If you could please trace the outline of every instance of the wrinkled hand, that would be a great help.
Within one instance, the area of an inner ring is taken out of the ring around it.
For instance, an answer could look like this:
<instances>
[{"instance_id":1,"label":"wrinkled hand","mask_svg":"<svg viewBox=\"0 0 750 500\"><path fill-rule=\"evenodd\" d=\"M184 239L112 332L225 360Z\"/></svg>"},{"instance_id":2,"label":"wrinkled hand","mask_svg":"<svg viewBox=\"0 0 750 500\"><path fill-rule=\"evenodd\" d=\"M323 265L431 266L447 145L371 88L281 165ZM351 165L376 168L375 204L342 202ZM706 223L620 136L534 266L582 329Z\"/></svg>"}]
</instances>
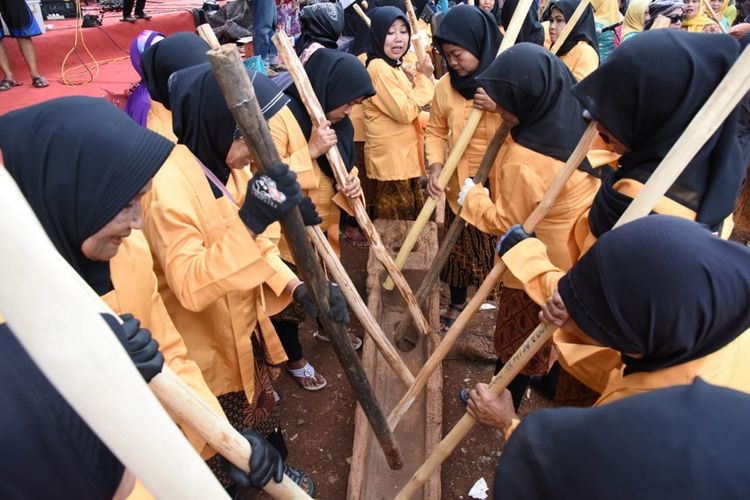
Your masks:
<instances>
[{"instance_id":1,"label":"wrinkled hand","mask_svg":"<svg viewBox=\"0 0 750 500\"><path fill-rule=\"evenodd\" d=\"M466 200L468 193L477 185L472 178L466 178L460 190L458 200L458 205L463 206ZM489 191L487 188L483 188L486 195L489 196Z\"/></svg>"},{"instance_id":2,"label":"wrinkled hand","mask_svg":"<svg viewBox=\"0 0 750 500\"><path fill-rule=\"evenodd\" d=\"M321 122L318 127L313 126L310 137L308 141L308 148L311 158L315 159L326 154L330 148L337 144L337 137L335 131L330 128L330 121Z\"/></svg>"},{"instance_id":3,"label":"wrinkled hand","mask_svg":"<svg viewBox=\"0 0 750 500\"><path fill-rule=\"evenodd\" d=\"M304 196L302 200L299 205L299 209L305 226L314 226L318 225L322 223L322 219L319 215L314 204L309 196Z\"/></svg>"},{"instance_id":4,"label":"wrinkled hand","mask_svg":"<svg viewBox=\"0 0 750 500\"><path fill-rule=\"evenodd\" d=\"M296 174L284 164L275 164L264 172L255 174L248 183L245 200L239 211L240 218L251 231L256 234L262 233L268 225L280 219L302 201L302 195L300 187L296 180Z\"/></svg>"},{"instance_id":5,"label":"wrinkled hand","mask_svg":"<svg viewBox=\"0 0 750 500\"><path fill-rule=\"evenodd\" d=\"M438 198L443 195L444 189L440 186L439 179L440 175L443 169L443 164L434 164L430 166L429 180L427 186L428 194L433 198Z\"/></svg>"},{"instance_id":6,"label":"wrinkled hand","mask_svg":"<svg viewBox=\"0 0 750 500\"><path fill-rule=\"evenodd\" d=\"M570 318L566 307L557 289L556 289L543 305L539 314L539 320L544 323L556 326L559 328L563 326Z\"/></svg>"},{"instance_id":7,"label":"wrinkled hand","mask_svg":"<svg viewBox=\"0 0 750 500\"><path fill-rule=\"evenodd\" d=\"M434 73L434 66L432 60L427 52L424 57L422 62L417 64L417 71L423 75L428 78L432 78Z\"/></svg>"},{"instance_id":8,"label":"wrinkled hand","mask_svg":"<svg viewBox=\"0 0 750 500\"><path fill-rule=\"evenodd\" d=\"M347 174L346 183L343 187L338 184L336 185L336 189L344 194L347 198L354 199L360 197L362 193L361 182L358 176L351 172Z\"/></svg>"},{"instance_id":9,"label":"wrinkled hand","mask_svg":"<svg viewBox=\"0 0 750 500\"><path fill-rule=\"evenodd\" d=\"M473 104L474 108L484 111L496 113L500 113L497 104L493 101L482 87L479 87L476 91L473 100Z\"/></svg>"},{"instance_id":10,"label":"wrinkled hand","mask_svg":"<svg viewBox=\"0 0 750 500\"><path fill-rule=\"evenodd\" d=\"M416 69L412 66L405 63L401 65L402 70L407 77L409 81L409 82L413 83L416 77Z\"/></svg>"},{"instance_id":11,"label":"wrinkled hand","mask_svg":"<svg viewBox=\"0 0 750 500\"><path fill-rule=\"evenodd\" d=\"M115 317L110 314L101 314L129 355L144 380L148 383L155 376L161 372L165 360L159 349L158 342L152 338L150 331L140 327L140 321L130 314L120 315L123 323L119 323Z\"/></svg>"},{"instance_id":12,"label":"wrinkled hand","mask_svg":"<svg viewBox=\"0 0 750 500\"><path fill-rule=\"evenodd\" d=\"M349 319L347 304L339 288L336 284L329 282L329 317L334 321L340 323L347 323ZM306 314L312 318L317 318L320 313L310 294L304 281L294 289L293 294L294 300L301 304Z\"/></svg>"},{"instance_id":13,"label":"wrinkled hand","mask_svg":"<svg viewBox=\"0 0 750 500\"><path fill-rule=\"evenodd\" d=\"M260 489L266 486L272 478L277 484L283 480L284 470L284 464L280 453L258 433L249 429L241 433L250 444L252 450L249 464L250 470L249 474L240 469L221 457L221 465L230 476L241 494L238 498L244 498L255 489Z\"/></svg>"},{"instance_id":14,"label":"wrinkled hand","mask_svg":"<svg viewBox=\"0 0 750 500\"><path fill-rule=\"evenodd\" d=\"M517 244L526 239L535 237L534 233L529 234L524 229L522 225L518 224L514 224L500 239L495 246L496 251L501 257Z\"/></svg>"},{"instance_id":15,"label":"wrinkled hand","mask_svg":"<svg viewBox=\"0 0 750 500\"><path fill-rule=\"evenodd\" d=\"M487 384L479 383L473 389L469 391L469 397L467 407L467 413L478 421L483 424L501 430L504 434L510 426L513 418L518 418L514 410L512 398L510 393L507 389L499 396L492 393Z\"/></svg>"}]
</instances>

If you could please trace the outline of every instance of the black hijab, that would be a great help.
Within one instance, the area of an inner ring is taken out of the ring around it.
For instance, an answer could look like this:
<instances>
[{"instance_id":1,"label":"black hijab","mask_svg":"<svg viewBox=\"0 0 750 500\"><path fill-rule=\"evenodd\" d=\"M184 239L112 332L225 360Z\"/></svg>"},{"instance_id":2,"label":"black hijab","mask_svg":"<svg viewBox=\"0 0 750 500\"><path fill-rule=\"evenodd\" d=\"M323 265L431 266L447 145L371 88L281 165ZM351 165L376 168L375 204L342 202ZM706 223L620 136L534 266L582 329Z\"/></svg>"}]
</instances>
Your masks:
<instances>
[{"instance_id":1,"label":"black hijab","mask_svg":"<svg viewBox=\"0 0 750 500\"><path fill-rule=\"evenodd\" d=\"M657 30L644 32L613 52L607 61L585 79L573 87L573 93L586 109L618 140L632 151L620 157L620 169L606 178L595 199L589 218L593 234L598 237L612 227L632 199L614 190L613 184L623 177L645 182L674 144L738 57L739 47L736 41L726 36L680 32L673 30ZM715 229L733 211L746 165L742 164L736 133L738 113L732 112L724 123L691 161L666 195L698 213L697 220Z\"/></svg>"},{"instance_id":2,"label":"black hijab","mask_svg":"<svg viewBox=\"0 0 750 500\"><path fill-rule=\"evenodd\" d=\"M385 6L387 7L380 7L372 11L371 20L371 29L369 46L367 52L366 67L374 59L381 59L394 68L401 66L403 59L403 55L399 60L394 60L387 56L384 51L384 46L386 37L391 26L397 19L401 19L406 25L408 32L408 39L404 56L409 48L411 37L411 28L407 16L402 11L395 7Z\"/></svg>"},{"instance_id":3,"label":"black hijab","mask_svg":"<svg viewBox=\"0 0 750 500\"><path fill-rule=\"evenodd\" d=\"M81 500L111 499L123 478L124 467L54 387L34 363L6 324L0 324L0 439L5 450L0 457L0 467L2 478L0 482L0 499L67 498ZM50 342L61 342L60 338L50 331Z\"/></svg>"},{"instance_id":4,"label":"black hijab","mask_svg":"<svg viewBox=\"0 0 750 500\"><path fill-rule=\"evenodd\" d=\"M175 145L161 136L140 126L113 105L101 99L86 97L64 97L8 113L0 118L0 145L7 170L13 177L60 254L100 296L112 289L108 262L97 262L87 259L81 251L82 243L112 220L139 192L155 174Z\"/></svg>"},{"instance_id":5,"label":"black hijab","mask_svg":"<svg viewBox=\"0 0 750 500\"><path fill-rule=\"evenodd\" d=\"M561 56L567 53L580 41L585 41L596 51L598 56L599 48L593 9L590 3L586 8L584 13L579 20L558 51L556 55ZM551 21L552 8L557 8L562 14L566 21L570 20L581 0L555 0L548 5L542 21Z\"/></svg>"},{"instance_id":6,"label":"black hijab","mask_svg":"<svg viewBox=\"0 0 750 500\"><path fill-rule=\"evenodd\" d=\"M705 226L680 217L651 215L624 225L603 235L559 283L559 292L571 317L584 332L602 344L623 353L643 354L643 358L637 359L622 354L627 373L639 371L652 371L673 366L706 356L724 347L750 327L750 249L714 236Z\"/></svg>"},{"instance_id":7,"label":"black hijab","mask_svg":"<svg viewBox=\"0 0 750 500\"><path fill-rule=\"evenodd\" d=\"M185 32L179 32L169 36L145 50L141 57L141 65L144 79L152 99L164 105L167 109L171 109L168 82L171 75L176 71L200 64L208 62L207 53L209 46L197 34Z\"/></svg>"},{"instance_id":8,"label":"black hijab","mask_svg":"<svg viewBox=\"0 0 750 500\"><path fill-rule=\"evenodd\" d=\"M575 79L562 61L544 48L530 43L519 43L505 51L476 79L489 96L500 106L518 117L520 123L510 131L514 141L532 150L563 162L567 161L581 137L586 126L582 116L582 107L569 91L575 83ZM580 168L586 172L592 171L585 159Z\"/></svg>"},{"instance_id":9,"label":"black hijab","mask_svg":"<svg viewBox=\"0 0 750 500\"><path fill-rule=\"evenodd\" d=\"M367 52L370 44L370 28L362 22L358 27L356 34L349 48L349 52L356 56ZM368 5L367 13L369 17L376 8L388 6L395 7L405 14L406 9L405 8L404 0L371 0Z\"/></svg>"},{"instance_id":10,"label":"black hijab","mask_svg":"<svg viewBox=\"0 0 750 500\"><path fill-rule=\"evenodd\" d=\"M750 427L746 424L750 409L750 396L742 392L710 385L698 378L690 385L681 385L637 395L595 408L561 408L536 411L524 418L505 446L495 474L494 499L557 500L601 499L615 500L698 499L747 499L750 470L746 464L746 444L750 439Z\"/></svg>"},{"instance_id":11,"label":"black hijab","mask_svg":"<svg viewBox=\"0 0 750 500\"><path fill-rule=\"evenodd\" d=\"M325 47L335 49L337 48L337 41L342 34L345 22L344 17L344 11L340 3L321 2L303 8L300 13L299 18L301 34L295 45L296 54L300 55L307 47L313 43L318 43Z\"/></svg>"},{"instance_id":12,"label":"black hijab","mask_svg":"<svg viewBox=\"0 0 750 500\"><path fill-rule=\"evenodd\" d=\"M479 65L476 71L466 76L460 76L448 65L448 70L452 87L467 100L473 99L475 93L479 85L475 77L483 72L494 61L502 39L496 23L488 13L469 5L459 5L450 9L444 16L437 31L433 37L439 51L443 54L443 44L448 43L459 46L473 54L479 61Z\"/></svg>"},{"instance_id":13,"label":"black hijab","mask_svg":"<svg viewBox=\"0 0 750 500\"><path fill-rule=\"evenodd\" d=\"M375 93L370 77L366 69L357 58L350 54L326 48L316 51L304 66L312 87L325 113L329 112L343 105L358 99L372 97ZM355 161L354 138L354 129L348 116L331 127L337 134L337 145L348 172L352 169ZM295 86L290 86L286 92L291 99L289 106L307 140L309 140L312 129L312 123ZM334 178L332 169L325 155L317 159L318 165L327 176Z\"/></svg>"},{"instance_id":14,"label":"black hijab","mask_svg":"<svg viewBox=\"0 0 750 500\"><path fill-rule=\"evenodd\" d=\"M515 43L528 42L540 45L544 45L544 29L538 20L537 12L532 4L523 23L517 39ZM504 30L508 30L509 25L520 0L505 0L501 11L500 22Z\"/></svg>"},{"instance_id":15,"label":"black hijab","mask_svg":"<svg viewBox=\"0 0 750 500\"><path fill-rule=\"evenodd\" d=\"M224 185L230 177L230 170L226 163L226 158L234 139L236 123L227 105L210 65L206 63L176 72L170 81L170 99L173 104L173 130L180 144L184 144ZM265 119L268 120L289 102L288 98L267 76L248 70L258 102ZM224 195L219 188L210 183L212 191L217 199Z\"/></svg>"}]
</instances>

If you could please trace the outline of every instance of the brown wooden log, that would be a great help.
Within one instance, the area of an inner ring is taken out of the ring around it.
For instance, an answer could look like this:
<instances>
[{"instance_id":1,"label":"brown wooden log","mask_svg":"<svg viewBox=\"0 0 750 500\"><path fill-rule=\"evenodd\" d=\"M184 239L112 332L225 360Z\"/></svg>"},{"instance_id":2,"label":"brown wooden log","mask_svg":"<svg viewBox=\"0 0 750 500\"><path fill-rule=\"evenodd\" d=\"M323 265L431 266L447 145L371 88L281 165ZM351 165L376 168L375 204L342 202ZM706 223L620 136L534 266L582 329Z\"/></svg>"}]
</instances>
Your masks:
<instances>
[{"instance_id":1,"label":"brown wooden log","mask_svg":"<svg viewBox=\"0 0 750 500\"><path fill-rule=\"evenodd\" d=\"M460 216L462 208L459 208L455 218L445 235L432 265L415 295L420 305L424 302L436 285L441 271L448 259L452 250L465 226L465 222ZM504 121L493 136L487 148L473 180L478 184L483 184L487 179L501 147L514 124ZM403 351L407 352L415 347L419 337L411 331L411 322L408 316L404 315L397 325L394 337L397 346Z\"/></svg>"},{"instance_id":2,"label":"brown wooden log","mask_svg":"<svg viewBox=\"0 0 750 500\"><path fill-rule=\"evenodd\" d=\"M356 199L350 199L349 202L361 229L369 241L371 249L392 278L404 299L419 331L424 334L430 333L431 329L423 314L411 289L393 260L368 216L363 197ZM315 127L326 121L324 110L313 90L303 66L286 35L282 33L278 33L273 36L273 41L285 63L311 119ZM331 147L326 154L338 184L342 186L346 184L347 172L338 147Z\"/></svg>"},{"instance_id":3,"label":"brown wooden log","mask_svg":"<svg viewBox=\"0 0 750 500\"><path fill-rule=\"evenodd\" d=\"M320 312L319 317L323 330L330 339L349 382L370 423L391 467L397 469L403 466L400 451L384 417L362 368L360 361L352 347L344 325L333 322L329 315L328 288L324 273L307 237L299 209L296 207L281 219L281 224L296 263ZM209 51L208 57L229 107L247 144L256 166L260 172L281 161L257 102L251 83L236 46L226 45L218 49Z\"/></svg>"}]
</instances>

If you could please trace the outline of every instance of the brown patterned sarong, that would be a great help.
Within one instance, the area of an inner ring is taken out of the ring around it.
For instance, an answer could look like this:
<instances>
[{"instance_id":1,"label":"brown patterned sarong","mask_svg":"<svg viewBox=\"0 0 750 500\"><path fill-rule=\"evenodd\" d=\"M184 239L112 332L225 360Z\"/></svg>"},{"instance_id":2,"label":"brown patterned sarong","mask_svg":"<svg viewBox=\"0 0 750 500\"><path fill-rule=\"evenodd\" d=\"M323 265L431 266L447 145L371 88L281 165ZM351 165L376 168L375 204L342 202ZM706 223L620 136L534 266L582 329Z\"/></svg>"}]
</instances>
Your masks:
<instances>
[{"instance_id":1,"label":"brown patterned sarong","mask_svg":"<svg viewBox=\"0 0 750 500\"><path fill-rule=\"evenodd\" d=\"M736 208L733 216L735 225L732 239L745 243L750 241L750 182L746 182L736 202ZM750 174L750 166L748 169L748 174Z\"/></svg>"},{"instance_id":2,"label":"brown patterned sarong","mask_svg":"<svg viewBox=\"0 0 750 500\"><path fill-rule=\"evenodd\" d=\"M376 217L380 219L401 220L415 220L423 207L425 200L425 195L422 187L420 178L412 178L412 179L388 181L374 181L376 185L375 206Z\"/></svg>"},{"instance_id":3,"label":"brown patterned sarong","mask_svg":"<svg viewBox=\"0 0 750 500\"><path fill-rule=\"evenodd\" d=\"M442 270L439 278L449 286L464 288L471 286L479 287L494 266L495 253L494 248L494 236L488 234L467 223L464 228L457 242L452 249L449 258ZM447 204L446 209L446 227L450 227L456 216ZM499 284L487 300L497 300L501 286Z\"/></svg>"},{"instance_id":4,"label":"brown patterned sarong","mask_svg":"<svg viewBox=\"0 0 750 500\"><path fill-rule=\"evenodd\" d=\"M534 330L539 323L538 315L541 308L522 290L503 287L500 293L494 342L496 353L501 362L506 363ZM521 374L530 376L547 374L558 357L551 341L548 341L526 366L521 370Z\"/></svg>"},{"instance_id":5,"label":"brown patterned sarong","mask_svg":"<svg viewBox=\"0 0 750 500\"><path fill-rule=\"evenodd\" d=\"M355 144L356 162L355 164L358 168L358 176L360 180L362 190L365 198L366 207L374 207L376 198L376 186L377 182L367 176L365 165L365 159L364 150L365 142L358 142L353 143Z\"/></svg>"},{"instance_id":6,"label":"brown patterned sarong","mask_svg":"<svg viewBox=\"0 0 750 500\"><path fill-rule=\"evenodd\" d=\"M278 377L279 369L267 364L263 346L254 334L252 338L254 362L255 388L252 402L248 402L244 391L233 392L218 396L218 400L230 423L234 428L241 432L246 429L251 428L266 437L280 427L279 410L274 400L272 381ZM233 483L229 475L221 468L219 456L216 455L205 462L225 488Z\"/></svg>"},{"instance_id":7,"label":"brown patterned sarong","mask_svg":"<svg viewBox=\"0 0 750 500\"><path fill-rule=\"evenodd\" d=\"M554 400L554 405L560 407L591 407L598 399L600 394L590 388L581 382L561 367L558 376Z\"/></svg>"}]
</instances>

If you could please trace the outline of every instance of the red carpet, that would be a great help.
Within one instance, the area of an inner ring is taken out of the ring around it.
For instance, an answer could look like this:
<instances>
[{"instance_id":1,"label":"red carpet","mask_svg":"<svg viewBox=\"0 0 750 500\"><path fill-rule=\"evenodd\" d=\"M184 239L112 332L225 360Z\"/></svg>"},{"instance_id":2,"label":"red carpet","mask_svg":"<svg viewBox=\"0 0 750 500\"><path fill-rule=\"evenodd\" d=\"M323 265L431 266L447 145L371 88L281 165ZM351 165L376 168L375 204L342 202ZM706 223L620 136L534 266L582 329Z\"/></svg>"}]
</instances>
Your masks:
<instances>
[{"instance_id":1,"label":"red carpet","mask_svg":"<svg viewBox=\"0 0 750 500\"><path fill-rule=\"evenodd\" d=\"M40 73L49 80L50 86L42 89L32 88L29 72L15 42L8 36L2 41L9 57L15 80L24 84L5 92L0 92L0 114L56 97L78 95L105 97L108 93L121 94L140 79L129 60L129 49L132 39L143 30L149 29L169 34L179 31L194 31L194 21L189 9L203 5L201 0L176 0L169 2L147 2L146 11L154 15L150 21L139 21L134 24L119 22L121 12L106 13L102 28L86 28L78 31L78 51L69 56L65 66L67 79L79 82L87 81L91 76L80 66L83 61L95 73L95 64L82 45L81 34L88 49L99 64L99 72L91 83L71 86L61 83L61 67L67 53L73 47L76 35L75 20L49 20L44 23L54 27L42 35L33 39Z\"/></svg>"}]
</instances>

